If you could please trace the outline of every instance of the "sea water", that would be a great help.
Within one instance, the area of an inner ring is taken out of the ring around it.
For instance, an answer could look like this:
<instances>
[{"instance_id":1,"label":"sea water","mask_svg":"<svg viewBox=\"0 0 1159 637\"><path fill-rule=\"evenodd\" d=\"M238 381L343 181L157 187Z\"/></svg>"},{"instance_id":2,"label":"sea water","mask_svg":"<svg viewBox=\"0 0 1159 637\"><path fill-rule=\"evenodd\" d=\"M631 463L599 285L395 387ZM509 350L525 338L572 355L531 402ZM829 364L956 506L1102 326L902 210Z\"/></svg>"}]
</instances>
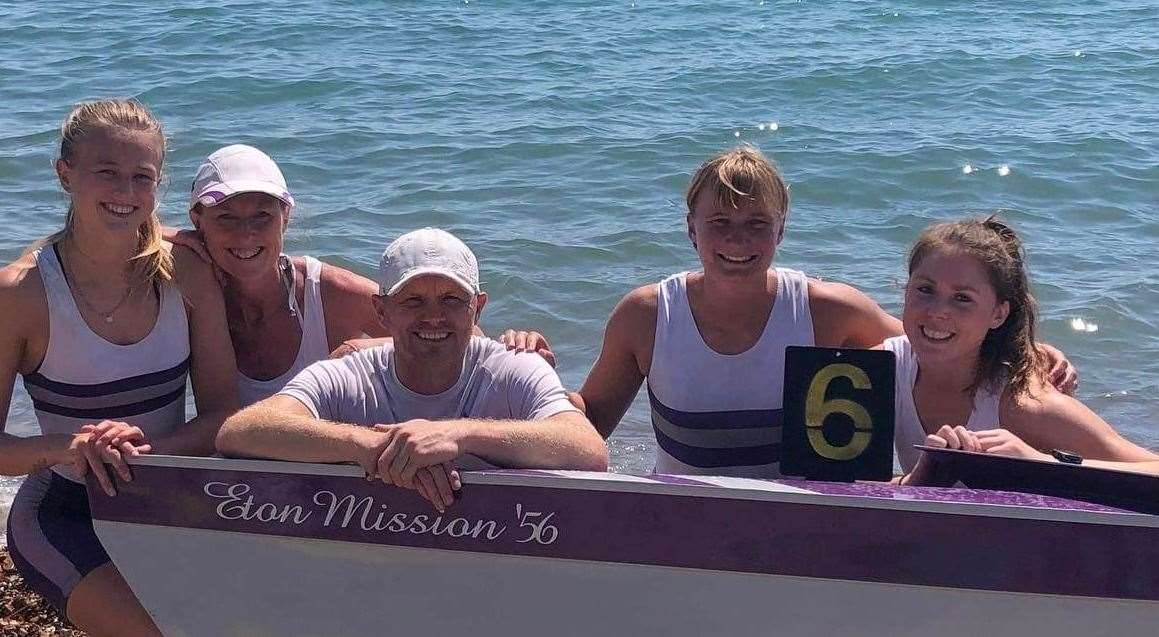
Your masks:
<instances>
[{"instance_id":1,"label":"sea water","mask_svg":"<svg viewBox=\"0 0 1159 637\"><path fill-rule=\"evenodd\" d=\"M286 248L370 275L385 243L402 232L432 224L455 232L477 252L490 301L481 322L490 335L509 327L538 329L551 337L565 384L578 387L598 352L605 320L618 299L632 288L698 265L684 228L683 190L694 167L711 154L739 143L752 143L776 159L792 186L793 206L777 263L855 285L895 313L900 307L904 252L922 227L934 221L998 211L1025 237L1044 338L1064 350L1081 372L1080 398L1135 441L1159 448L1159 335L1159 29L1159 9L1145 0L1027 0L1015 2L761 0L701 3L680 0L368 2L317 0L129 3L25 0L0 5L0 253L6 262L62 223L66 204L52 169L60 122L75 101L107 96L134 96L149 105L164 123L170 141L162 214L167 225L189 225L184 211L191 178L200 159L221 145L248 142L277 159L297 200ZM648 471L654 458L646 406L638 400L610 441L615 469ZM9 434L37 432L27 396L18 387L5 424ZM18 480L0 480L0 511L9 502Z\"/></svg>"}]
</instances>

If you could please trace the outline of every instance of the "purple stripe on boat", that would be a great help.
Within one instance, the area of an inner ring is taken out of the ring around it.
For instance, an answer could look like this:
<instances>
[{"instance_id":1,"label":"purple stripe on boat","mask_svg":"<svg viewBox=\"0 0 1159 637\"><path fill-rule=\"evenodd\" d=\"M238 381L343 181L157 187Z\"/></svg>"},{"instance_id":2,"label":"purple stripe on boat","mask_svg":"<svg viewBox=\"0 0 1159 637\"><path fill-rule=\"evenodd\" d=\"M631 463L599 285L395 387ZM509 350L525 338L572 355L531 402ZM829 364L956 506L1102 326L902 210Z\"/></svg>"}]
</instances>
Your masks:
<instances>
[{"instance_id":1,"label":"purple stripe on boat","mask_svg":"<svg viewBox=\"0 0 1159 637\"><path fill-rule=\"evenodd\" d=\"M801 480L797 481L783 480L778 482L826 495L840 495L912 501L941 502L1027 507L1117 513L1131 513L1124 510L1103 505L1049 496L1015 492L888 485L884 483L843 483Z\"/></svg>"},{"instance_id":2,"label":"purple stripe on boat","mask_svg":"<svg viewBox=\"0 0 1159 637\"><path fill-rule=\"evenodd\" d=\"M137 465L134 482L118 485L119 495L111 499L89 485L94 517L103 520L420 548L914 585L1159 601L1159 528L1085 521L1075 522L809 503L777 500L752 500L571 488L475 484L464 485L460 500L445 514L436 514L416 493L355 478L145 466ZM852 485L848 495L866 495L863 485Z\"/></svg>"}]
</instances>

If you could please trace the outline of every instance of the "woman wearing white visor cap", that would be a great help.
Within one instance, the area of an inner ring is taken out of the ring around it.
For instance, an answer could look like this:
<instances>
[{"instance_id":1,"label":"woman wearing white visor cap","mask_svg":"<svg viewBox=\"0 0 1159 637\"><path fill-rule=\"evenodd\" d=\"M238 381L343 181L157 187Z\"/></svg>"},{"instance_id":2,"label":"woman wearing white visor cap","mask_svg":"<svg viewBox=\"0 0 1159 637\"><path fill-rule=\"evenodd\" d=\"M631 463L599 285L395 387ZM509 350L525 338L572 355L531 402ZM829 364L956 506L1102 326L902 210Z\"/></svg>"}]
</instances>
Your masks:
<instances>
[{"instance_id":1,"label":"woman wearing white visor cap","mask_svg":"<svg viewBox=\"0 0 1159 637\"><path fill-rule=\"evenodd\" d=\"M323 263L311 257L291 257L283 253L284 235L295 203L281 171L270 157L254 147L239 144L222 148L209 155L196 172L188 210L196 231L170 232L169 239L193 248L218 266L230 332L238 363L238 396L242 406L273 394L306 365L326 357L347 339L389 335L377 319L370 297L378 291L373 281L339 267Z\"/></svg>"}]
</instances>

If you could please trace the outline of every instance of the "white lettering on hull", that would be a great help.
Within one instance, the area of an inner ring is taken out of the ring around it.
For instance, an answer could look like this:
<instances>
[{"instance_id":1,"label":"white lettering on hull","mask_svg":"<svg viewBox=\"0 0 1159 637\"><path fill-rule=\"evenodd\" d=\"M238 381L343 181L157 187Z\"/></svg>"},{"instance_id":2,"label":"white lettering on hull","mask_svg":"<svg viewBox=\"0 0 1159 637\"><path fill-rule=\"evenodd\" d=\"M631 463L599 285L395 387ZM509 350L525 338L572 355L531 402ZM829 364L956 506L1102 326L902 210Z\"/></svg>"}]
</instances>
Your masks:
<instances>
[{"instance_id":1,"label":"white lettering on hull","mask_svg":"<svg viewBox=\"0 0 1159 637\"><path fill-rule=\"evenodd\" d=\"M313 494L310 505L277 503L259 500L248 483L209 482L202 487L205 494L220 501L215 508L216 515L222 520L258 522L267 524L300 526L318 513L323 528L355 528L366 532L439 536L454 538L469 538L493 542L500 539L509 527L498 519L473 519L391 511L388 505L377 502L373 496L358 497L352 494L341 494L328 490L320 490ZM523 532L514 541L521 543L534 542L545 545L552 544L560 535L559 528L548 523L556 514L528 510L521 504L515 504L515 521Z\"/></svg>"},{"instance_id":2,"label":"white lettering on hull","mask_svg":"<svg viewBox=\"0 0 1159 637\"><path fill-rule=\"evenodd\" d=\"M216 514L222 519L286 523L301 525L311 516L311 512L305 511L301 505L289 505L279 506L272 503L260 503L255 508L253 495L248 495L252 488L245 483L228 484L221 482L209 482L204 487L204 492L212 497L224 500L216 507Z\"/></svg>"}]
</instances>

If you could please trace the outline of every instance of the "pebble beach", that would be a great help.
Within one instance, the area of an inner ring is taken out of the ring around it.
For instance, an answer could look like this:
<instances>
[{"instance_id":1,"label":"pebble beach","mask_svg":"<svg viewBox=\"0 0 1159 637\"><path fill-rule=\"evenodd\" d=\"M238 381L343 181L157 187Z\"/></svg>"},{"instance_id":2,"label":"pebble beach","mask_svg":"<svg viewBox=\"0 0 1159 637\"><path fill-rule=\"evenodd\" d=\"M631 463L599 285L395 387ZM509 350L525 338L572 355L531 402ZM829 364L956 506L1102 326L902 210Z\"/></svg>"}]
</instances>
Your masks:
<instances>
[{"instance_id":1,"label":"pebble beach","mask_svg":"<svg viewBox=\"0 0 1159 637\"><path fill-rule=\"evenodd\" d=\"M0 547L0 634L4 637L37 637L48 636L71 637L83 637L87 634L75 629L65 620L40 596L28 589L20 575L16 571L6 548Z\"/></svg>"}]
</instances>

